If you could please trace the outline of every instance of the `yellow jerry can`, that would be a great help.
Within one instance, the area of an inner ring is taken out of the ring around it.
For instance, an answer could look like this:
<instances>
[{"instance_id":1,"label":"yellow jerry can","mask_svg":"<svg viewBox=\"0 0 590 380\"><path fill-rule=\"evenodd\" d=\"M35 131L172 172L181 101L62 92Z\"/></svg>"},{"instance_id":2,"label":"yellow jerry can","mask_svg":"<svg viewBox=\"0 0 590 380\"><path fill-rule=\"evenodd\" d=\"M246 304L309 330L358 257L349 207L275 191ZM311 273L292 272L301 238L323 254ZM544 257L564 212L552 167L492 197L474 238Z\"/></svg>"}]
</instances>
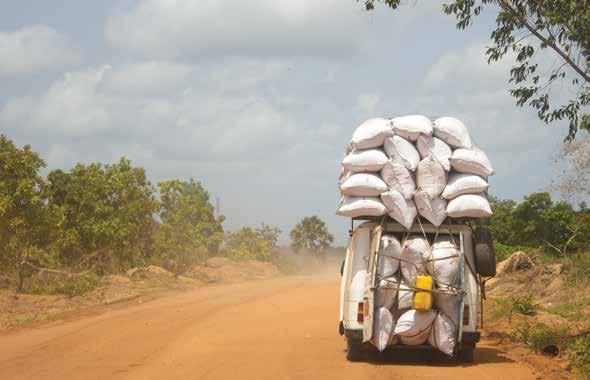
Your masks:
<instances>
[{"instance_id":1,"label":"yellow jerry can","mask_svg":"<svg viewBox=\"0 0 590 380\"><path fill-rule=\"evenodd\" d=\"M430 275L417 275L415 285L415 290L412 303L413 309L421 311L429 311L432 307L432 299L433 279Z\"/></svg>"}]
</instances>

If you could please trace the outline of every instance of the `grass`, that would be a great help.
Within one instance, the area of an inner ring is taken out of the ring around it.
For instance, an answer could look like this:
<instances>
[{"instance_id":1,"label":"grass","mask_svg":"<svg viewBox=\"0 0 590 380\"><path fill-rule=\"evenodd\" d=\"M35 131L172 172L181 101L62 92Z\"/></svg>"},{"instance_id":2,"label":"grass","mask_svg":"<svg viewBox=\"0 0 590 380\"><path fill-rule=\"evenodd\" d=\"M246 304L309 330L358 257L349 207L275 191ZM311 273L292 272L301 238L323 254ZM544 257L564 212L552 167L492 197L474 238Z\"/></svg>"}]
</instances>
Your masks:
<instances>
[{"instance_id":1,"label":"grass","mask_svg":"<svg viewBox=\"0 0 590 380\"><path fill-rule=\"evenodd\" d=\"M568 320L573 321L579 321L584 317L580 311L582 305L575 303L566 303L560 305L545 307L543 310L549 313L558 315Z\"/></svg>"},{"instance_id":2,"label":"grass","mask_svg":"<svg viewBox=\"0 0 590 380\"><path fill-rule=\"evenodd\" d=\"M508 258L512 254L518 251L531 252L535 250L534 248L522 246L514 246L503 244L497 241L494 241L494 249L496 257L496 261L499 262L504 260Z\"/></svg>"},{"instance_id":3,"label":"grass","mask_svg":"<svg viewBox=\"0 0 590 380\"><path fill-rule=\"evenodd\" d=\"M30 287L30 292L33 294L50 294L48 295L62 294L70 297L81 296L97 288L101 283L101 278L97 275L93 273L90 273L83 276L68 278L55 278L40 284L35 284Z\"/></svg>"},{"instance_id":4,"label":"grass","mask_svg":"<svg viewBox=\"0 0 590 380\"><path fill-rule=\"evenodd\" d=\"M584 379L590 379L590 335L586 335L585 337L578 338L573 344L569 346L569 360L572 365L580 374Z\"/></svg>"},{"instance_id":5,"label":"grass","mask_svg":"<svg viewBox=\"0 0 590 380\"><path fill-rule=\"evenodd\" d=\"M590 285L590 252L584 252L575 254L567 258L560 260L564 266L564 271L566 275L566 282L571 287L582 287Z\"/></svg>"},{"instance_id":6,"label":"grass","mask_svg":"<svg viewBox=\"0 0 590 380\"><path fill-rule=\"evenodd\" d=\"M489 315L490 320L497 321L505 316L507 318L510 314L512 306L510 299L504 298L494 298L489 306L490 310Z\"/></svg>"}]
</instances>

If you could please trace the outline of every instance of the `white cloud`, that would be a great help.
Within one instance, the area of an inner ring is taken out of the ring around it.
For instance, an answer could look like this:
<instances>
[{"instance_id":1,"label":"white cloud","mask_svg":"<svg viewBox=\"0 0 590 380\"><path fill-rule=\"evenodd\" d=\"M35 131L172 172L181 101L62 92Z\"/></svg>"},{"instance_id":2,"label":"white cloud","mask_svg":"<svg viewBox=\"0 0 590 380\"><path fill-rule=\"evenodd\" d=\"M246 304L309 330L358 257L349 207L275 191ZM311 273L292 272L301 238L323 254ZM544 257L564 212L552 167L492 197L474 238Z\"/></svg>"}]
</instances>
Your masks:
<instances>
[{"instance_id":1,"label":"white cloud","mask_svg":"<svg viewBox=\"0 0 590 380\"><path fill-rule=\"evenodd\" d=\"M311 55L326 57L347 55L356 49L362 40L359 25L368 19L367 14L362 12L362 7L354 0L346 2L339 0L253 0L249 1L221 0L178 0L174 1L154 0L142 0L134 3L130 8L117 11L109 18L106 28L107 39L116 46L141 52L149 56L162 57L196 56L202 58L217 52L227 55L241 56L270 55L290 56Z\"/></svg>"},{"instance_id":2,"label":"white cloud","mask_svg":"<svg viewBox=\"0 0 590 380\"><path fill-rule=\"evenodd\" d=\"M498 85L497 80L504 86L508 78L511 60L510 54L501 61L488 64L486 54L485 56L486 45L482 43L470 43L460 50L447 52L440 56L429 69L425 77L424 82L425 88L433 88L452 83L463 85L469 85L473 87L480 87L492 84Z\"/></svg>"},{"instance_id":3,"label":"white cloud","mask_svg":"<svg viewBox=\"0 0 590 380\"><path fill-rule=\"evenodd\" d=\"M5 76L12 76L32 74L51 67L56 67L72 63L78 60L78 55L69 45L65 37L52 28L42 25L35 25L21 28L15 31L9 32L0 32L0 73L0 77Z\"/></svg>"},{"instance_id":4,"label":"white cloud","mask_svg":"<svg viewBox=\"0 0 590 380\"><path fill-rule=\"evenodd\" d=\"M161 93L171 89L176 89L184 83L189 77L194 69L188 65L174 62L158 61L145 61L125 64L115 70L111 70L106 74L104 86L110 90L115 92L129 94L148 94Z\"/></svg>"}]
</instances>

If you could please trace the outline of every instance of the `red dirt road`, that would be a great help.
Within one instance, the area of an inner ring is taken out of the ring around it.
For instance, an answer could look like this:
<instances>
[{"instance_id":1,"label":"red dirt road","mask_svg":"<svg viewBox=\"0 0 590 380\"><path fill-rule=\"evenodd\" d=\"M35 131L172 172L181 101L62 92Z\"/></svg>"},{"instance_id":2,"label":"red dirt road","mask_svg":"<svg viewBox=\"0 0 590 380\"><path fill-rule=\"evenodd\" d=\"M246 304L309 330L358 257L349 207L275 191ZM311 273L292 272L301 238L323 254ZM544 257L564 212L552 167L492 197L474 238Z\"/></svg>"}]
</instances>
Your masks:
<instances>
[{"instance_id":1,"label":"red dirt road","mask_svg":"<svg viewBox=\"0 0 590 380\"><path fill-rule=\"evenodd\" d=\"M0 379L317 379L373 379L471 379L535 379L532 369L525 364L516 362L498 348L482 345L476 353L476 363L467 365L432 364L415 357L414 362L348 363L345 359L345 342L337 333L338 280L333 278L281 278L271 280L200 288L192 291L106 312L96 316L85 317L59 324L10 332L0 335Z\"/></svg>"}]
</instances>

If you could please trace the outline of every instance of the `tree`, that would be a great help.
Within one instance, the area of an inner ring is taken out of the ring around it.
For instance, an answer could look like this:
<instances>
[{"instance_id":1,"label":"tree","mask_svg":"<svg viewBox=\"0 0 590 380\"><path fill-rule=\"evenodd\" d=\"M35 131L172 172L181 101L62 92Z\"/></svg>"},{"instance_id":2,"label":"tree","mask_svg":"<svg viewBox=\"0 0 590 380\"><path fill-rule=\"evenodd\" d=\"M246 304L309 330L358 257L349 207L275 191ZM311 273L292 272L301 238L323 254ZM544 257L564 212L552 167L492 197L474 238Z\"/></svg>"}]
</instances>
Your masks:
<instances>
[{"instance_id":1,"label":"tree","mask_svg":"<svg viewBox=\"0 0 590 380\"><path fill-rule=\"evenodd\" d=\"M227 233L225 240L225 245L226 255L231 258L239 260L246 259L265 261L270 261L273 252L277 247L278 238L281 232L280 229L271 227L263 223L259 228L254 229L250 227L245 227L235 232Z\"/></svg>"},{"instance_id":2,"label":"tree","mask_svg":"<svg viewBox=\"0 0 590 380\"><path fill-rule=\"evenodd\" d=\"M98 264L105 270L104 265L115 264L120 270L123 266L136 264L145 253L151 241L151 236L155 223L153 215L158 211L159 204L154 196L155 189L147 179L144 169L131 166L131 162L123 157L117 164L105 165L94 163L86 165L78 164L69 172L58 170L52 171L48 176L49 203L61 209L60 231L56 243L63 266Z\"/></svg>"},{"instance_id":3,"label":"tree","mask_svg":"<svg viewBox=\"0 0 590 380\"><path fill-rule=\"evenodd\" d=\"M204 259L217 253L223 240L223 229L221 224L225 218L221 217L215 218L213 205L209 202L209 195L201 184L191 179L188 183L177 180L165 181L158 183L161 201L161 209L159 215L161 222L156 238L156 249L157 253L167 265L178 274L182 274L196 262Z\"/></svg>"},{"instance_id":4,"label":"tree","mask_svg":"<svg viewBox=\"0 0 590 380\"><path fill-rule=\"evenodd\" d=\"M510 91L518 106L529 105L536 110L540 119L547 123L566 119L570 125L566 140L573 140L579 128L588 128L590 124L590 115L587 108L590 104L590 0L555 0L551 1L511 0L453 0L443 6L443 12L456 16L458 29L465 29L473 23L474 18L481 14L486 8L492 8L499 13L496 18L496 29L491 32L492 46L487 49L486 53L489 63L496 62L507 56L515 61L511 69L509 82L514 86ZM554 95L550 96L552 87L562 87L565 83L569 88L566 94L571 94L568 100L559 105ZM402 0L365 0L365 6L368 11L374 9L376 3L383 3L393 9L398 8ZM552 54L559 64L554 65L554 60L547 58L544 53ZM547 66L541 67L541 62Z\"/></svg>"},{"instance_id":5,"label":"tree","mask_svg":"<svg viewBox=\"0 0 590 380\"><path fill-rule=\"evenodd\" d=\"M564 144L558 158L562 166L562 172L557 176L551 187L560 193L562 197L572 203L583 203L585 199L590 198L590 134L585 131L583 136L579 136L574 140Z\"/></svg>"},{"instance_id":6,"label":"tree","mask_svg":"<svg viewBox=\"0 0 590 380\"><path fill-rule=\"evenodd\" d=\"M39 175L39 170L45 166L45 162L27 145L20 149L10 140L0 134L0 268L16 274L18 278L17 290L21 291L24 278L29 270L27 261L39 261L43 249L48 245L52 226L49 220L50 215L46 200L44 179Z\"/></svg>"},{"instance_id":7,"label":"tree","mask_svg":"<svg viewBox=\"0 0 590 380\"><path fill-rule=\"evenodd\" d=\"M303 249L308 250L317 255L323 255L326 248L328 248L335 238L328 232L326 224L316 216L312 216L310 217L305 217L290 231L291 243L292 248L297 252Z\"/></svg>"}]
</instances>

